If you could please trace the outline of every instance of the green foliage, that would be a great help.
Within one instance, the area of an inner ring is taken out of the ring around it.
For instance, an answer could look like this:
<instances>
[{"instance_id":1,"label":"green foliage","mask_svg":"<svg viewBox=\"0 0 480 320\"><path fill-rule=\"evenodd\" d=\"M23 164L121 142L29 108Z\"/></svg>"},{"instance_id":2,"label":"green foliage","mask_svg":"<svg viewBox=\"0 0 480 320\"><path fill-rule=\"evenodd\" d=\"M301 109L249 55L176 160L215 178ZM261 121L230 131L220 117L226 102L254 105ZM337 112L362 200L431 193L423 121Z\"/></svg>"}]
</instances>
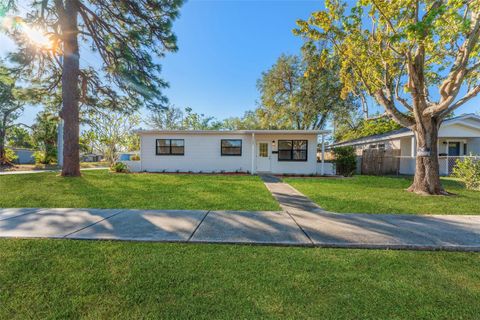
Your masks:
<instances>
[{"instance_id":1,"label":"green foliage","mask_svg":"<svg viewBox=\"0 0 480 320\"><path fill-rule=\"evenodd\" d=\"M455 165L453 169L453 176L461 180L467 190L475 190L480 191L480 161L476 161L471 158L466 158L462 160L457 159Z\"/></svg>"},{"instance_id":2,"label":"green foliage","mask_svg":"<svg viewBox=\"0 0 480 320\"><path fill-rule=\"evenodd\" d=\"M35 147L35 143L32 136L30 132L24 128L17 126L15 126L9 129L8 128L6 135L7 145L11 147L20 148L33 148Z\"/></svg>"},{"instance_id":3,"label":"green foliage","mask_svg":"<svg viewBox=\"0 0 480 320\"><path fill-rule=\"evenodd\" d=\"M376 99L397 122L406 127L411 127L434 117L443 118L480 92L480 46L479 42L480 28L480 1L418 1L406 0L384 1L360 0L350 3L339 0L326 1L325 10L313 12L308 20L299 20L294 33L322 46L325 55L338 60L340 64L339 71L343 95L364 91ZM462 98L459 94L462 88L469 92ZM430 95L434 89L439 99Z\"/></svg>"},{"instance_id":4,"label":"green foliage","mask_svg":"<svg viewBox=\"0 0 480 320\"><path fill-rule=\"evenodd\" d=\"M42 111L37 116L36 121L32 127L33 134L33 138L36 144L39 148L41 152L38 152L38 157L36 157L37 163L48 164L55 162L57 158L57 141L58 117L52 114L47 111Z\"/></svg>"},{"instance_id":5,"label":"green foliage","mask_svg":"<svg viewBox=\"0 0 480 320\"><path fill-rule=\"evenodd\" d=\"M7 33L16 41L18 51L11 55L13 61L17 63L30 80L43 88L49 89L49 95L54 91L59 98L63 89L59 78L62 74L64 66L58 64L58 58L65 47L64 42L71 42L73 37L77 38L82 50L78 53L83 56L85 49L90 54L96 55L101 62L97 67L82 66L78 83L82 107L94 109L99 107L101 101L106 100L130 111L144 107L155 109L168 101L162 91L169 85L160 76L161 67L158 62L168 52L177 51L176 38L172 30L173 22L178 16L184 0L159 0L145 1L127 0L118 5L116 1L106 0L93 1L87 0L78 0L74 6L71 1L28 1L24 3L25 10L14 11L15 4L24 2L13 0L4 8L11 9L12 14L18 15L8 29L8 20L5 24ZM39 45L24 35L23 31L26 25L33 25L46 33L50 43ZM78 33L68 32L69 24L64 22L73 16L78 17Z\"/></svg>"},{"instance_id":6,"label":"green foliage","mask_svg":"<svg viewBox=\"0 0 480 320\"><path fill-rule=\"evenodd\" d=\"M258 116L257 115L257 111L246 111L242 117L231 117L224 120L222 126L224 129L231 130L248 130L263 129L262 125Z\"/></svg>"},{"instance_id":7,"label":"green foliage","mask_svg":"<svg viewBox=\"0 0 480 320\"><path fill-rule=\"evenodd\" d=\"M208 116L194 112L193 109L188 107L183 110L176 107L172 106L152 111L147 121L150 126L157 129L170 130L217 130L222 128L223 124L214 117Z\"/></svg>"},{"instance_id":8,"label":"green foliage","mask_svg":"<svg viewBox=\"0 0 480 320\"><path fill-rule=\"evenodd\" d=\"M15 162L18 158L18 157L12 149L8 148L6 148L5 151L5 155L3 161L5 163L11 164Z\"/></svg>"},{"instance_id":9,"label":"green foliage","mask_svg":"<svg viewBox=\"0 0 480 320\"><path fill-rule=\"evenodd\" d=\"M312 44L306 44L303 49L301 57L282 55L270 69L263 73L257 84L260 95L260 106L256 111L261 127L273 129L322 129L332 114L342 110L356 108L352 96L348 95L342 98L341 96L342 85L338 76L338 65L331 61L328 66L319 63L324 59L321 51Z\"/></svg>"},{"instance_id":10,"label":"green foliage","mask_svg":"<svg viewBox=\"0 0 480 320\"><path fill-rule=\"evenodd\" d=\"M57 157L56 150L54 153L53 151L49 152L38 150L40 151L36 151L33 153L33 157L34 159L36 164L46 164L46 165L54 163L56 161Z\"/></svg>"},{"instance_id":11,"label":"green foliage","mask_svg":"<svg viewBox=\"0 0 480 320\"><path fill-rule=\"evenodd\" d=\"M1 59L0 60L0 164L7 164L11 161L6 161L5 150L7 132L14 127L14 123L20 116L23 112L24 105L28 100L26 90L25 90L16 86L17 75L13 74L13 70L6 67Z\"/></svg>"},{"instance_id":12,"label":"green foliage","mask_svg":"<svg viewBox=\"0 0 480 320\"><path fill-rule=\"evenodd\" d=\"M338 147L333 150L334 158L334 162L336 166L337 174L347 177L353 176L356 171L356 160L355 149L349 146L347 147Z\"/></svg>"},{"instance_id":13,"label":"green foliage","mask_svg":"<svg viewBox=\"0 0 480 320\"><path fill-rule=\"evenodd\" d=\"M118 163L113 164L111 168L114 172L119 173L127 173L129 172L128 167L125 163L120 162L116 162Z\"/></svg>"},{"instance_id":14,"label":"green foliage","mask_svg":"<svg viewBox=\"0 0 480 320\"><path fill-rule=\"evenodd\" d=\"M378 117L380 118L366 119L362 119L353 127L348 126L344 123L339 125L336 129L334 138L336 142L351 140L373 135L381 134L384 133L399 129L402 127L393 120L387 117Z\"/></svg>"},{"instance_id":15,"label":"green foliage","mask_svg":"<svg viewBox=\"0 0 480 320\"><path fill-rule=\"evenodd\" d=\"M116 164L120 152L132 149L139 150L139 140L134 137L133 129L140 124L140 117L137 115L131 115L111 110L110 111L93 113L89 115L88 119L91 129L83 134L84 139L88 139L92 149L100 152L111 165Z\"/></svg>"}]
</instances>

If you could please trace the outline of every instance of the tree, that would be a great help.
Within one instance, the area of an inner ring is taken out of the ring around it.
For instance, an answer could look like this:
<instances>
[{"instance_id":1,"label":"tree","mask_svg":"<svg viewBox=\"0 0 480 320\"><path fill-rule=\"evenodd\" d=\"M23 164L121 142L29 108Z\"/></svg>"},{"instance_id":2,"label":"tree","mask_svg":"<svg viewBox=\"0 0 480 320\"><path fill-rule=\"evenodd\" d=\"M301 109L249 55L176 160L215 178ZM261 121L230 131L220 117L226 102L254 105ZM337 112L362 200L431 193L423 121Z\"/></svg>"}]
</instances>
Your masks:
<instances>
[{"instance_id":1,"label":"tree","mask_svg":"<svg viewBox=\"0 0 480 320\"><path fill-rule=\"evenodd\" d=\"M302 57L282 55L271 69L263 73L257 85L261 96L260 105L256 112L259 118L262 127L276 129L297 129L301 130L312 129L322 129L331 115L337 110L354 108L352 95L342 100L340 96L342 87L336 72L334 62L330 66L319 69L319 62L323 57L314 45L308 44L302 49Z\"/></svg>"},{"instance_id":2,"label":"tree","mask_svg":"<svg viewBox=\"0 0 480 320\"><path fill-rule=\"evenodd\" d=\"M46 110L46 111L41 112L37 115L36 120L32 128L33 134L33 138L37 146L43 151L42 158L40 162L45 164L49 164L57 160L57 136L58 124L59 120L58 116Z\"/></svg>"},{"instance_id":3,"label":"tree","mask_svg":"<svg viewBox=\"0 0 480 320\"><path fill-rule=\"evenodd\" d=\"M215 117L210 116L206 116L202 114L195 113L192 108L187 107L185 110L185 114L182 120L182 128L188 130L216 130L221 129L222 123L216 120Z\"/></svg>"},{"instance_id":4,"label":"tree","mask_svg":"<svg viewBox=\"0 0 480 320\"><path fill-rule=\"evenodd\" d=\"M3 64L0 64L0 165L5 165L9 164L6 158L5 148L7 132L14 127L14 121L18 119L23 111L25 100L22 100L21 89L17 88L15 84L16 82L11 73Z\"/></svg>"},{"instance_id":5,"label":"tree","mask_svg":"<svg viewBox=\"0 0 480 320\"><path fill-rule=\"evenodd\" d=\"M63 106L60 115L64 122L64 161L62 176L80 176L79 151L79 115L80 103L94 107L96 98L116 100L122 98L118 91L130 98L124 102L131 102L126 107L133 109L145 106L152 109L158 108L166 103L166 99L160 91L168 85L159 78L160 67L153 57L163 57L167 51L177 51L176 39L172 31L172 21L178 16L178 12L183 0L152 0L144 1L128 0L120 1L98 0L32 0L24 19L15 19L11 34L19 45L20 51L12 57L21 67L24 72L39 77L39 81L52 91L61 91ZM103 63L101 68L92 67L80 68L80 57L86 49L80 50L80 44L86 44L92 51L100 56ZM8 0L6 8L14 10L18 1ZM62 61L58 56L64 57Z\"/></svg>"},{"instance_id":6,"label":"tree","mask_svg":"<svg viewBox=\"0 0 480 320\"><path fill-rule=\"evenodd\" d=\"M32 136L28 130L22 127L18 126L14 126L7 130L6 141L7 139L7 145L11 147L22 148L34 148L35 144Z\"/></svg>"},{"instance_id":7,"label":"tree","mask_svg":"<svg viewBox=\"0 0 480 320\"><path fill-rule=\"evenodd\" d=\"M222 128L229 130L248 130L263 129L258 116L257 115L256 111L246 111L242 117L234 117L228 118L223 121Z\"/></svg>"},{"instance_id":8,"label":"tree","mask_svg":"<svg viewBox=\"0 0 480 320\"><path fill-rule=\"evenodd\" d=\"M169 107L163 108L152 112L147 120L147 124L154 128L158 129L167 130L177 130L182 128L183 111L179 108L174 107L170 105Z\"/></svg>"},{"instance_id":9,"label":"tree","mask_svg":"<svg viewBox=\"0 0 480 320\"><path fill-rule=\"evenodd\" d=\"M91 129L87 131L84 135L91 137L91 142L94 150L98 150L103 154L106 159L112 166L116 164L120 152L128 149L131 144L131 138L133 129L140 124L140 118L135 115L130 115L112 111L92 113L89 118Z\"/></svg>"},{"instance_id":10,"label":"tree","mask_svg":"<svg viewBox=\"0 0 480 320\"><path fill-rule=\"evenodd\" d=\"M217 130L222 128L222 122L216 120L215 117L207 116L194 112L192 108L187 107L184 111L173 106L169 106L152 112L147 120L147 124L154 128L164 130Z\"/></svg>"},{"instance_id":11,"label":"tree","mask_svg":"<svg viewBox=\"0 0 480 320\"><path fill-rule=\"evenodd\" d=\"M344 93L352 92L358 88L358 84L381 105L385 108L388 115L402 126L413 130L417 143L417 153L415 177L409 191L421 194L447 194L441 184L439 177L438 146L438 131L443 119L480 92L479 77L480 57L479 53L480 17L480 4L479 0L467 1L425 1L403 0L392 1L376 0L362 0L352 7L348 13L346 4L333 0L326 3L327 10L313 13L307 21L298 21L298 29L294 32L311 40L325 44L324 52L337 58L341 64L340 72ZM370 20L365 19L367 14Z\"/></svg>"},{"instance_id":12,"label":"tree","mask_svg":"<svg viewBox=\"0 0 480 320\"><path fill-rule=\"evenodd\" d=\"M339 123L335 129L335 133L334 137L335 141L343 141L355 139L384 133L399 129L402 127L399 124L385 115L381 115L373 118L365 119L362 118L357 121L353 120L354 121L349 121L345 119L340 123Z\"/></svg>"}]
</instances>

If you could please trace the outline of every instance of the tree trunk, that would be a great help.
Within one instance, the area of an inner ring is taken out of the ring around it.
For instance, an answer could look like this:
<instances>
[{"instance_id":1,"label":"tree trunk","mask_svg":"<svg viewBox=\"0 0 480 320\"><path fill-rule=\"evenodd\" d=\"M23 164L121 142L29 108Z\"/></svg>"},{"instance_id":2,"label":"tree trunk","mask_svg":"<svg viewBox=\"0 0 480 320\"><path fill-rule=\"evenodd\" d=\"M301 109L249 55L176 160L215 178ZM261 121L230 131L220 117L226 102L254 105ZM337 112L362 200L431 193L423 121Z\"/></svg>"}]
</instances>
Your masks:
<instances>
[{"instance_id":1,"label":"tree trunk","mask_svg":"<svg viewBox=\"0 0 480 320\"><path fill-rule=\"evenodd\" d=\"M408 189L408 191L423 195L446 195L448 194L443 188L440 181L438 154L438 147L437 143L438 139L438 132L441 121L435 118L427 118L417 121L417 125L414 131L417 143L417 151L415 175L413 184Z\"/></svg>"},{"instance_id":2,"label":"tree trunk","mask_svg":"<svg viewBox=\"0 0 480 320\"><path fill-rule=\"evenodd\" d=\"M63 153L64 161L62 171L62 176L80 176L79 141L79 61L78 32L77 21L78 9L76 1L65 1L65 15L62 24L62 34L64 38L64 56L62 80L62 93L63 107L61 113L61 117L64 121L64 146Z\"/></svg>"},{"instance_id":3,"label":"tree trunk","mask_svg":"<svg viewBox=\"0 0 480 320\"><path fill-rule=\"evenodd\" d=\"M6 165L7 163L5 157L6 153L5 148L5 142L6 130L2 130L4 129L0 130L0 165Z\"/></svg>"}]
</instances>

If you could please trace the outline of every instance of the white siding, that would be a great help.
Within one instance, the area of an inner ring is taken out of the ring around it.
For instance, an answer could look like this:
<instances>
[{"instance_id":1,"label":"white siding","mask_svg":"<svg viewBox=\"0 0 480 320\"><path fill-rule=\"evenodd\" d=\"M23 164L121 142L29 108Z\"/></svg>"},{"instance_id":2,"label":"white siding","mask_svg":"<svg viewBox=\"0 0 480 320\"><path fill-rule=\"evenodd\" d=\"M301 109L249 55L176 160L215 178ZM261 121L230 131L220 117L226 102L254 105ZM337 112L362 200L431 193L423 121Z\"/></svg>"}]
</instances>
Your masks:
<instances>
[{"instance_id":1,"label":"white siding","mask_svg":"<svg viewBox=\"0 0 480 320\"><path fill-rule=\"evenodd\" d=\"M480 137L476 138L471 138L467 139L467 155L471 155L469 154L476 155L480 155Z\"/></svg>"},{"instance_id":2,"label":"white siding","mask_svg":"<svg viewBox=\"0 0 480 320\"><path fill-rule=\"evenodd\" d=\"M149 172L222 172L252 172L252 134L220 132L206 134L198 133L151 133L141 135L141 170ZM316 174L316 164L317 134L299 135L282 134L276 135L255 133L255 141L267 141L271 143L275 140L275 146L272 151L278 151L278 140L308 140L308 162L292 162L278 161L278 155L270 153L271 163L271 172L281 174ZM170 155L156 156L156 139L185 139L185 154L181 156ZM221 139L242 139L242 156L221 156Z\"/></svg>"}]
</instances>

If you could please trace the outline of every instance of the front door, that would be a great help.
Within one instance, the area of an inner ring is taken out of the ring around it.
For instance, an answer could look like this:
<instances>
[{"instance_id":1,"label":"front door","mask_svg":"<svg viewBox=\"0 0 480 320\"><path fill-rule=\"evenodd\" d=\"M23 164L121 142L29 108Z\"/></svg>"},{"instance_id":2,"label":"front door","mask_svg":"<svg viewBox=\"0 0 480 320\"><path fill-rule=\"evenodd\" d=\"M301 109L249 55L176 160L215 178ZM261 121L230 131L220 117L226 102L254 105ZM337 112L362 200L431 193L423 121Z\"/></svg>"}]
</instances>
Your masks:
<instances>
[{"instance_id":1,"label":"front door","mask_svg":"<svg viewBox=\"0 0 480 320\"><path fill-rule=\"evenodd\" d=\"M256 167L257 172L270 172L271 170L271 164L270 160L271 158L270 154L271 152L270 147L270 143L265 141L260 141L258 142L257 143L257 169Z\"/></svg>"},{"instance_id":2,"label":"front door","mask_svg":"<svg viewBox=\"0 0 480 320\"><path fill-rule=\"evenodd\" d=\"M448 147L448 156L460 156L460 142L449 142Z\"/></svg>"}]
</instances>

